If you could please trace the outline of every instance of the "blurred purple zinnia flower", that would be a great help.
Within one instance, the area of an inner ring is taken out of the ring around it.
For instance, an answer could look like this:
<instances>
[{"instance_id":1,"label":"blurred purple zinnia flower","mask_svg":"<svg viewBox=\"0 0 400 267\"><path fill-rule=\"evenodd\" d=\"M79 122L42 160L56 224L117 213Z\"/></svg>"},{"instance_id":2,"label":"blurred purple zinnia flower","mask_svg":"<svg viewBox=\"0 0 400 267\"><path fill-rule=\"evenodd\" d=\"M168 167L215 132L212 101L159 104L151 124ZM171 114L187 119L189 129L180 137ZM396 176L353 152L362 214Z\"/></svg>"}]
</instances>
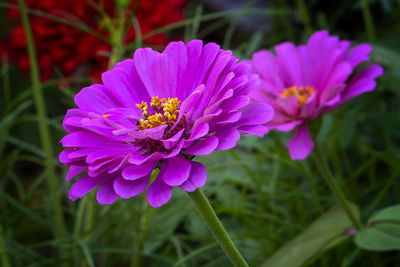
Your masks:
<instances>
[{"instance_id":1,"label":"blurred purple zinnia flower","mask_svg":"<svg viewBox=\"0 0 400 267\"><path fill-rule=\"evenodd\" d=\"M158 207L169 201L174 187L178 186L185 191L192 191L203 186L206 180L206 169L202 164L191 160L192 155L205 155L217 150L226 150L234 147L241 135L256 134L262 137L268 130L265 125L273 116L273 110L269 105L260 103L250 103L248 95L259 82L258 75L250 72L250 65L238 62L231 52L220 49L218 45L211 43L204 46L201 40L193 40L186 45L182 42L171 42L162 53L146 48L137 50L132 58L116 64L112 70L105 72L102 76L103 85L97 84L84 88L74 97L78 109L69 109L62 124L68 133L61 141L64 147L69 147L60 154L60 161L70 167L67 180L81 174L70 190L69 197L73 200L80 198L98 186L97 199L100 204L111 204L119 197L126 199L144 192L148 186L147 199L151 206ZM161 168L159 174L149 187L150 175L155 167Z\"/></svg>"},{"instance_id":2,"label":"blurred purple zinnia flower","mask_svg":"<svg viewBox=\"0 0 400 267\"><path fill-rule=\"evenodd\" d=\"M293 43L287 42L275 46L276 56L268 51L263 50L254 54L251 61L254 71L260 75L262 81L258 87L251 93L251 97L256 101L270 104L275 110L274 118L266 125L271 129L276 129L280 131L290 131L298 126L296 131L287 144L292 160L298 160L305 159L311 151L314 145L307 128L306 123L333 109L352 98L367 91L374 90L376 83L374 79L383 73L383 69L377 65L371 65L354 74L354 70L361 62L369 60L368 54L373 48L367 44L361 44L349 50L351 43L347 41L340 41L338 37L329 35L327 31L320 31L313 34L306 45L295 46Z\"/></svg>"}]
</instances>

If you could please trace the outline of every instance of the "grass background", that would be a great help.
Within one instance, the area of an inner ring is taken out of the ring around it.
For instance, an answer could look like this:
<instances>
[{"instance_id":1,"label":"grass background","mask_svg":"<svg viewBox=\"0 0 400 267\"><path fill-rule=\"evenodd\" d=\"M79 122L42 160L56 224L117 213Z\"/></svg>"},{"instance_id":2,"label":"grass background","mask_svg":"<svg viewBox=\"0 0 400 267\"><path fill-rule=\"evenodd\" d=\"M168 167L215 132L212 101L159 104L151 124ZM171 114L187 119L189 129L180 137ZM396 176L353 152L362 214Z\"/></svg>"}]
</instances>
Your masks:
<instances>
[{"instance_id":1,"label":"grass background","mask_svg":"<svg viewBox=\"0 0 400 267\"><path fill-rule=\"evenodd\" d=\"M2 62L0 79L0 249L3 266L7 260L11 266L57 266L61 263L74 266L230 266L228 260L208 230L186 194L180 190L175 190L170 203L156 210L147 205L142 195L128 200L120 200L111 206L99 206L93 193L82 199L72 203L68 198L67 193L71 185L65 182L66 169L54 155L59 198L62 204L68 238L64 240L57 239L49 187L46 180L47 172L44 166L45 154L41 147L37 118L32 97L32 87L29 77L11 64ZM376 90L352 100L343 106L313 123L312 132L324 150L334 174L351 201L359 206L363 222L375 211L400 202L399 164L400 114L400 1L379 0L339 1L330 2L326 1L248 1L243 8L233 11L221 11L202 1L189 1L185 11L187 20L159 30L184 34L185 41L196 38L217 42L225 49L232 49L238 57L247 58L258 49L270 49L277 43L289 40L298 44L304 42L314 30L326 29L344 39L370 43L375 47L371 60L385 67L385 74L379 78ZM251 137L243 138L235 149L197 158L207 166L208 180L204 189L217 213L251 266L259 265L336 203L328 188L311 160L296 162L291 161L285 146L290 134L272 132L264 138ZM396 252L379 253L358 249L349 237L339 245L308 262L308 266L400 266L400 255ZM61 124L66 109L74 106L73 97L86 83L87 77L75 77L80 82L61 91L58 87L59 76L42 84L51 135L51 143L56 156L62 150L59 141L65 133ZM269 26L265 29L251 23L246 25L246 16L256 16ZM5 20L6 1L1 0L0 16ZM58 252L61 247L71 253L63 259ZM2 29L0 34L7 35L7 29ZM131 55L136 43L127 54Z\"/></svg>"}]
</instances>

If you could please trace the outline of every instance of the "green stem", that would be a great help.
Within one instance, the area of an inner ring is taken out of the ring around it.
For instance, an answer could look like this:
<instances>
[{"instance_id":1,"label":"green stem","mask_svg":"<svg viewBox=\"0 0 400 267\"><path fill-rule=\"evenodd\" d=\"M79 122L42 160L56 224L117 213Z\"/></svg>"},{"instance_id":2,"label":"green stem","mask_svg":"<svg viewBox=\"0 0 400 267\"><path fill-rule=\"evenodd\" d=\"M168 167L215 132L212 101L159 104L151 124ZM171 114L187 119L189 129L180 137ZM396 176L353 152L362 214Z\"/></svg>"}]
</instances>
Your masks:
<instances>
[{"instance_id":1,"label":"green stem","mask_svg":"<svg viewBox=\"0 0 400 267\"><path fill-rule=\"evenodd\" d=\"M4 106L2 107L6 107L4 110L5 113L7 109L8 110L11 98L10 90L9 71L9 67L7 55L4 55L2 60L3 74L3 82L4 98L4 102L0 103Z\"/></svg>"},{"instance_id":2,"label":"green stem","mask_svg":"<svg viewBox=\"0 0 400 267\"><path fill-rule=\"evenodd\" d=\"M309 14L306 6L304 2L304 0L297 0L296 3L300 13L302 21L308 34L312 34L312 29Z\"/></svg>"},{"instance_id":3,"label":"green stem","mask_svg":"<svg viewBox=\"0 0 400 267\"><path fill-rule=\"evenodd\" d=\"M358 230L362 229L362 226L356 215L352 211L350 207L349 203L346 198L345 195L336 181L332 174L326 159L321 151L321 149L318 145L315 149L315 153L312 153L312 156L317 166L321 172L325 180L328 184L332 192L340 203L354 227Z\"/></svg>"},{"instance_id":4,"label":"green stem","mask_svg":"<svg viewBox=\"0 0 400 267\"><path fill-rule=\"evenodd\" d=\"M149 209L149 206L146 200L145 194L144 196L143 194L142 198L140 210L139 227L138 231L139 235L139 237L134 239L133 250L134 250L134 254L132 255L131 264L132 267L139 267L141 262L141 253L139 253L143 250L145 238L148 228L149 224L150 216L151 209Z\"/></svg>"},{"instance_id":5,"label":"green stem","mask_svg":"<svg viewBox=\"0 0 400 267\"><path fill-rule=\"evenodd\" d=\"M372 16L369 8L368 1L366 0L360 0L360 2L362 10L365 26L367 33L368 37L370 41L374 41L375 39L375 31L374 29Z\"/></svg>"},{"instance_id":6,"label":"green stem","mask_svg":"<svg viewBox=\"0 0 400 267\"><path fill-rule=\"evenodd\" d=\"M96 201L94 192L91 192L85 206L86 206L85 216L84 223L83 236L85 240L88 240L90 238L94 220L95 215Z\"/></svg>"},{"instance_id":7,"label":"green stem","mask_svg":"<svg viewBox=\"0 0 400 267\"><path fill-rule=\"evenodd\" d=\"M111 37L112 51L110 59L108 68L111 69L120 58L124 52L124 48L123 46L125 37L126 29L126 20L125 9L118 8L117 13L118 11L118 17L117 15L118 21L114 22L114 27L112 27L110 34Z\"/></svg>"},{"instance_id":8,"label":"green stem","mask_svg":"<svg viewBox=\"0 0 400 267\"><path fill-rule=\"evenodd\" d=\"M188 192L189 195L209 228L230 260L234 266L247 267L249 266L229 236L226 230L218 218L204 193L199 189L198 189L193 192Z\"/></svg>"},{"instance_id":9,"label":"green stem","mask_svg":"<svg viewBox=\"0 0 400 267\"><path fill-rule=\"evenodd\" d=\"M5 247L2 236L3 234L2 228L0 225L0 260L1 266L5 267L9 267L11 266L7 256Z\"/></svg>"},{"instance_id":10,"label":"green stem","mask_svg":"<svg viewBox=\"0 0 400 267\"><path fill-rule=\"evenodd\" d=\"M47 124L46 112L42 90L39 78L39 69L37 61L33 39L28 18L26 6L24 0L19 0L19 2L23 24L27 41L28 52L31 70L31 77L33 88L33 94L38 118L40 135L42 144L45 154L45 163L48 174L48 182L50 189L51 199L54 212L54 217L56 225L56 229L58 237L62 242L65 241L66 233L62 209L58 195L58 188L55 177L55 170L53 164L53 155L49 130ZM68 259L67 253L62 249L61 251L63 259Z\"/></svg>"}]
</instances>

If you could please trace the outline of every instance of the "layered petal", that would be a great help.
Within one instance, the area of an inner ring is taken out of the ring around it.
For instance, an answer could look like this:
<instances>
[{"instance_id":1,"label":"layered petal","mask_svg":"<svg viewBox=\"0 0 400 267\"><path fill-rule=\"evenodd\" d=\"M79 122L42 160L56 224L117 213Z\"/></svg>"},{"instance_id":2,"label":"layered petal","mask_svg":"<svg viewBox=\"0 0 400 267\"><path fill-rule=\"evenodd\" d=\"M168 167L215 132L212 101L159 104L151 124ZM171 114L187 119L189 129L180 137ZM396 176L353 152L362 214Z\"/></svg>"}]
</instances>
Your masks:
<instances>
[{"instance_id":1,"label":"layered petal","mask_svg":"<svg viewBox=\"0 0 400 267\"><path fill-rule=\"evenodd\" d=\"M251 61L253 71L260 75L261 82L250 95L254 103L266 103L274 109L274 116L265 126L281 131L291 131L298 127L293 136L288 143L291 159L305 159L312 149L313 143L305 124L332 110L355 96L374 89L376 85L375 79L383 73L381 66L373 65L367 67L358 72L359 64L369 60L368 54L372 51L372 46L368 44L360 44L350 50L351 42L346 40L341 40L336 36L329 35L328 31L324 30L313 33L306 44L297 46L289 42L285 42L275 46L276 55L264 50L255 53ZM263 131L259 126L245 129L245 125L238 128L243 132L262 135Z\"/></svg>"},{"instance_id":2,"label":"layered petal","mask_svg":"<svg viewBox=\"0 0 400 267\"><path fill-rule=\"evenodd\" d=\"M126 199L133 197L147 190L147 198L150 205L156 208L170 201L174 186L190 192L204 185L207 176L205 167L201 164L190 160L193 155L207 155L216 150L225 150L233 148L241 136L254 134L262 136L268 132L268 128L265 124L273 118L273 110L267 103L250 103L250 93L259 83L259 76L253 73L249 64L238 61L231 51L223 50L216 44L212 43L204 45L201 40L193 40L186 45L182 42L170 43L162 53L146 48L136 50L133 58L117 63L114 68L102 74L103 84L93 85L82 90L75 98L78 108L68 112L63 124L68 133L60 142L66 148L60 155L60 161L70 167L67 179L79 176L70 192L70 198L75 200L98 186L97 199L100 204L108 205L120 198ZM161 168L157 178L149 185L150 176L155 168ZM272 80L271 83L282 84L281 80ZM269 67L277 63L271 61Z\"/></svg>"},{"instance_id":3,"label":"layered petal","mask_svg":"<svg viewBox=\"0 0 400 267\"><path fill-rule=\"evenodd\" d=\"M298 128L287 144L288 149L289 149L290 156L292 160L302 160L306 158L314 147L314 143L309 133L307 126L303 124L298 127Z\"/></svg>"},{"instance_id":4,"label":"layered petal","mask_svg":"<svg viewBox=\"0 0 400 267\"><path fill-rule=\"evenodd\" d=\"M184 183L180 185L180 188L186 191L191 192L195 191L198 188L202 187L205 183L207 178L207 174L206 169L204 165L198 162L192 161L191 164L191 170L189 176L189 177Z\"/></svg>"}]
</instances>

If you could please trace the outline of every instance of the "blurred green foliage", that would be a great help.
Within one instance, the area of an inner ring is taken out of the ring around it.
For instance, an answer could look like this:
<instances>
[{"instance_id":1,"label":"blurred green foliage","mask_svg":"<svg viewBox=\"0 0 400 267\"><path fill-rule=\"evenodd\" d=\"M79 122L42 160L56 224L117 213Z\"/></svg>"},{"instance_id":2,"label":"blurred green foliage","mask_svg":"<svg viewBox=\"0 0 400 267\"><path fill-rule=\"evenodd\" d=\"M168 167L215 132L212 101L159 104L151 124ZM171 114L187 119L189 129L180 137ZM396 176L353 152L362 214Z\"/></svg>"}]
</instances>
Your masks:
<instances>
[{"instance_id":1,"label":"blurred green foliage","mask_svg":"<svg viewBox=\"0 0 400 267\"><path fill-rule=\"evenodd\" d=\"M44 163L44 153L41 147L30 82L26 73L21 73L3 57L0 76L0 261L3 266L57 266L61 263L77 266L220 266L229 266L229 262L183 191L175 190L171 203L154 210L140 196L127 200L120 200L111 206L98 206L92 194L72 203L67 196L70 185L65 182L66 168L54 158L63 209L69 238L62 242L55 237L55 225ZM375 49L371 60L385 67L385 74L378 79L378 86L375 91L359 97L313 123L313 134L324 148L334 174L350 200L358 205L363 223L377 211L400 202L400 86L400 1L381 0L359 1L269 1L267 7L253 7L258 1L250 1L241 10L216 12L208 5L199 0L189 2L186 10L187 20L159 30L183 32L186 40L198 38L219 43L242 58L249 58L253 52L287 40L300 43L307 39L311 31L324 28L344 39L372 43ZM296 162L290 160L285 144L290 135L271 131L264 139L253 137L242 138L237 148L197 159L207 165L208 179L204 189L217 213L251 266L260 265L275 252L304 230L317 218L329 210L336 202L311 160ZM396 266L400 261L400 254L396 252L375 252L358 248L350 237L338 245L306 261L307 266ZM66 110L74 106L73 97L87 82L87 77L79 77L66 88L59 89L59 76L43 84L47 112L53 147L58 154L61 150L59 141L64 134L61 123ZM243 29L240 18L247 14L261 16L270 26L269 30L260 30L256 27ZM60 258L58 252L60 247L70 251L70 258ZM0 12L4 22L6 1L2 0ZM0 34L5 35L8 29L1 29Z\"/></svg>"}]
</instances>

